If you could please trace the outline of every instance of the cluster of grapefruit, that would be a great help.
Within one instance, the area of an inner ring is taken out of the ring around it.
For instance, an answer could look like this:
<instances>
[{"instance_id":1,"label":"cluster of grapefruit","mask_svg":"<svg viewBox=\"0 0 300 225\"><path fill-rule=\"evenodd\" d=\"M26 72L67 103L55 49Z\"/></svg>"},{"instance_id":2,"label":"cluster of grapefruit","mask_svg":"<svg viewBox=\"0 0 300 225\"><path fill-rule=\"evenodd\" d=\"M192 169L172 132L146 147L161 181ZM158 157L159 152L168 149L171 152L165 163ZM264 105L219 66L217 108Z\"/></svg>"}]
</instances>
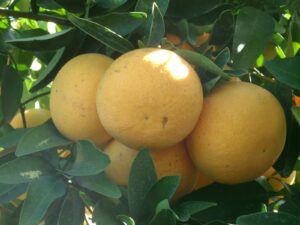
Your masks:
<instances>
[{"instance_id":1,"label":"cluster of grapefruit","mask_svg":"<svg viewBox=\"0 0 300 225\"><path fill-rule=\"evenodd\" d=\"M175 196L175 200L194 190L209 184L215 181L227 184L235 184L250 181L260 176L271 167L283 150L286 136L286 124L284 112L279 102L271 93L257 85L240 81L225 81L216 86L208 96L203 97L201 81L198 74L188 62L172 51L158 48L141 48L124 54L115 60L101 54L92 53L80 55L72 59L63 66L53 82L50 97L50 114L44 117L51 117L57 129L67 138L74 140L88 139L109 155L111 162L105 172L115 183L126 186L131 165L135 157L140 149L147 148L153 160L158 177L173 175L178 175L182 178ZM16 122L12 121L12 126L17 127ZM32 125L27 117L28 127Z\"/></svg>"}]
</instances>

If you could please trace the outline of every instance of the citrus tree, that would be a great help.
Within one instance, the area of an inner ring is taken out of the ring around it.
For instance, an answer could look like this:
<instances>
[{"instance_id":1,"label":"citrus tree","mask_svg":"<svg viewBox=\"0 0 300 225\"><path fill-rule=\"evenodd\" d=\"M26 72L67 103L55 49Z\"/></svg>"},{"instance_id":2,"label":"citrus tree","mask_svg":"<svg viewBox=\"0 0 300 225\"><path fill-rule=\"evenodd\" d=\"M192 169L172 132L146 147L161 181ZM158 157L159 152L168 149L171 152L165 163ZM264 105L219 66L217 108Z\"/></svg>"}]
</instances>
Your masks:
<instances>
[{"instance_id":1,"label":"citrus tree","mask_svg":"<svg viewBox=\"0 0 300 225\"><path fill-rule=\"evenodd\" d=\"M246 225L300 225L299 155L300 151L300 106L299 102L300 88L300 0L261 1L239 0L104 0L0 0L0 206L0 225L86 225L99 224L154 225L158 224L221 225L229 224Z\"/></svg>"}]
</instances>

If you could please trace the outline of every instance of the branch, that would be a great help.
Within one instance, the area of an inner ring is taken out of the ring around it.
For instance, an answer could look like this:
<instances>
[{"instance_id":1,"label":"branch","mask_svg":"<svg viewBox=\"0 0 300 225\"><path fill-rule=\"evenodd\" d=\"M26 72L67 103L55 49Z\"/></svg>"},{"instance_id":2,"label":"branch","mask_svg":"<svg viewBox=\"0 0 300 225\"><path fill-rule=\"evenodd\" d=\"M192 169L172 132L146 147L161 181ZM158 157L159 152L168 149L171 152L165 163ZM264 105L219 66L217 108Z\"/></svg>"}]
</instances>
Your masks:
<instances>
[{"instance_id":1,"label":"branch","mask_svg":"<svg viewBox=\"0 0 300 225\"><path fill-rule=\"evenodd\" d=\"M64 25L69 25L70 27L71 23L68 20L61 17L54 16L43 14L34 14L31 12L23 12L10 10L4 9L0 9L0 16L8 17L21 18L25 18L29 19L46 21L53 22L57 24Z\"/></svg>"}]
</instances>

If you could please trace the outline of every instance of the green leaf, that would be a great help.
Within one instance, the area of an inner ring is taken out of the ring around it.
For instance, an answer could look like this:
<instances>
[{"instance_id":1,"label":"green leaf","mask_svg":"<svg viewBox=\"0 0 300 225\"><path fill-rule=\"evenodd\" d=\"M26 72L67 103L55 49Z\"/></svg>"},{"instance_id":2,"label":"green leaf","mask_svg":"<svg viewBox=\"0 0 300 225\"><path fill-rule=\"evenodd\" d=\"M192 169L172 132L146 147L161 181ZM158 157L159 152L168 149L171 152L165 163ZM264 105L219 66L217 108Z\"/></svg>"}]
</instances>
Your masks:
<instances>
[{"instance_id":1,"label":"green leaf","mask_svg":"<svg viewBox=\"0 0 300 225\"><path fill-rule=\"evenodd\" d=\"M99 17L97 17L91 18L91 20L106 27L119 34L122 36L129 34L135 30L137 28L146 20L147 16L147 14L142 12L130 12L120 13L114 12L116 13L112 13Z\"/></svg>"},{"instance_id":2,"label":"green leaf","mask_svg":"<svg viewBox=\"0 0 300 225\"><path fill-rule=\"evenodd\" d=\"M265 66L267 69L276 79L292 88L299 89L300 89L300 75L299 77L300 71L300 66L299 68L300 61L300 57L294 57L290 58L280 59L277 58L273 60L265 62Z\"/></svg>"},{"instance_id":3,"label":"green leaf","mask_svg":"<svg viewBox=\"0 0 300 225\"><path fill-rule=\"evenodd\" d=\"M144 204L147 194L150 190L152 186L157 182L157 178L153 162L151 156L147 150L140 150L131 167L129 176L128 187L128 202L130 211L133 217L136 218L142 217L143 210Z\"/></svg>"},{"instance_id":4,"label":"green leaf","mask_svg":"<svg viewBox=\"0 0 300 225\"><path fill-rule=\"evenodd\" d=\"M30 51L46 51L58 49L63 47L69 44L74 34L74 30L73 28L69 28L67 29L57 33L52 34L48 34L40 36L29 37L25 38L18 38L6 41L6 43L11 44L19 48Z\"/></svg>"},{"instance_id":5,"label":"green leaf","mask_svg":"<svg viewBox=\"0 0 300 225\"><path fill-rule=\"evenodd\" d=\"M232 11L228 10L226 10L221 13L218 18L214 24L213 30L212 30L210 38L210 44L215 45L219 48L221 48L229 44L232 38L234 31L234 25L235 23Z\"/></svg>"},{"instance_id":6,"label":"green leaf","mask_svg":"<svg viewBox=\"0 0 300 225\"><path fill-rule=\"evenodd\" d=\"M107 206L103 204L99 201L95 207L93 212L93 216L92 217L94 222L96 222L96 224L115 225L120 225L120 221L118 221L116 217L110 209L106 207Z\"/></svg>"},{"instance_id":7,"label":"green leaf","mask_svg":"<svg viewBox=\"0 0 300 225\"><path fill-rule=\"evenodd\" d=\"M157 47L160 43L161 40L164 36L165 32L165 28L164 19L162 14L156 3L154 1L152 8L152 12L150 16L149 27L146 37L145 37L147 41L146 40L146 45L149 47Z\"/></svg>"},{"instance_id":8,"label":"green leaf","mask_svg":"<svg viewBox=\"0 0 300 225\"><path fill-rule=\"evenodd\" d=\"M113 31L107 27L101 25L96 23L91 20L80 18L72 14L68 14L68 17L69 21L81 30L100 42L116 51L121 52L119 53L124 53L133 49L134 49L134 47L129 41Z\"/></svg>"},{"instance_id":9,"label":"green leaf","mask_svg":"<svg viewBox=\"0 0 300 225\"><path fill-rule=\"evenodd\" d=\"M28 191L28 195L22 207L20 218L19 225L36 225L43 217L46 213L49 206L57 199L61 197L65 194L66 190L65 183L64 185L63 181L55 177L50 177L46 178L39 179L29 184Z\"/></svg>"},{"instance_id":10,"label":"green leaf","mask_svg":"<svg viewBox=\"0 0 300 225\"><path fill-rule=\"evenodd\" d=\"M35 127L31 129L22 137L17 146L16 153L17 156L22 156L30 154L37 152L46 150L57 147L61 147L72 143L71 141L64 138L57 130L51 120L46 123L42 125Z\"/></svg>"},{"instance_id":11,"label":"green leaf","mask_svg":"<svg viewBox=\"0 0 300 225\"><path fill-rule=\"evenodd\" d=\"M223 71L223 70L212 61L210 59L203 55L202 54L191 51L185 50L176 50L175 52L186 60L190 63L196 66L198 66L202 69L215 75L221 76L222 77L226 79L230 79L230 76L224 72Z\"/></svg>"},{"instance_id":12,"label":"green leaf","mask_svg":"<svg viewBox=\"0 0 300 225\"><path fill-rule=\"evenodd\" d=\"M174 210L178 216L180 221L183 222L187 222L193 215L209 208L212 207L216 206L217 204L212 202L194 201L187 201L181 203L177 206L176 206Z\"/></svg>"},{"instance_id":13,"label":"green leaf","mask_svg":"<svg viewBox=\"0 0 300 225\"><path fill-rule=\"evenodd\" d=\"M90 176L76 177L76 181L80 186L88 189L97 193L105 196L110 198L114 198L117 199L121 197L121 192L118 186L110 181L105 175L104 173L100 173L100 174Z\"/></svg>"},{"instance_id":14,"label":"green leaf","mask_svg":"<svg viewBox=\"0 0 300 225\"><path fill-rule=\"evenodd\" d=\"M299 225L300 223L300 218L298 217L293 216L289 214L283 213L277 213L269 212L267 213L255 213L253 214L240 216L237 220L237 225L255 225L253 224L274 225Z\"/></svg>"},{"instance_id":15,"label":"green leaf","mask_svg":"<svg viewBox=\"0 0 300 225\"><path fill-rule=\"evenodd\" d=\"M101 7L107 9L114 9L119 7L126 3L129 0L95 0L96 4Z\"/></svg>"},{"instance_id":16,"label":"green leaf","mask_svg":"<svg viewBox=\"0 0 300 225\"><path fill-rule=\"evenodd\" d=\"M144 12L148 14L150 14L153 9L153 3L157 3L156 4L160 10L161 14L164 16L168 8L169 4L169 0L138 0L136 4L135 11L139 11Z\"/></svg>"},{"instance_id":17,"label":"green leaf","mask_svg":"<svg viewBox=\"0 0 300 225\"><path fill-rule=\"evenodd\" d=\"M65 51L65 48L62 48L58 50L57 51L47 66L45 70L44 70L39 74L38 78L33 84L30 90L30 92L33 92L40 88L44 86L44 83L47 83L46 84L50 82L49 80L55 77L51 74L55 74L58 72L62 65L58 62L62 59L62 57Z\"/></svg>"},{"instance_id":18,"label":"green leaf","mask_svg":"<svg viewBox=\"0 0 300 225\"><path fill-rule=\"evenodd\" d=\"M0 168L0 182L4 184L17 184L30 182L35 180L43 176L48 176L54 173L54 171L52 167L45 161L43 159L31 156L27 156L23 157L17 158L6 163L1 165Z\"/></svg>"},{"instance_id":19,"label":"green leaf","mask_svg":"<svg viewBox=\"0 0 300 225\"><path fill-rule=\"evenodd\" d=\"M145 202L145 206L151 215L155 210L155 206L156 207L158 203L165 199L171 200L171 199L175 193L180 183L180 177L178 176L165 176L167 177L163 177L154 184L149 191L146 196Z\"/></svg>"},{"instance_id":20,"label":"green leaf","mask_svg":"<svg viewBox=\"0 0 300 225\"><path fill-rule=\"evenodd\" d=\"M1 102L3 117L3 121L1 122L9 122L13 117L16 113L20 105L20 101L22 96L23 86L23 81L20 75L19 75L17 71L10 67L6 66L3 69L3 79L1 89Z\"/></svg>"},{"instance_id":21,"label":"green leaf","mask_svg":"<svg viewBox=\"0 0 300 225\"><path fill-rule=\"evenodd\" d=\"M221 77L219 76L216 77L204 83L203 88L204 96L210 95L209 94L221 79Z\"/></svg>"},{"instance_id":22,"label":"green leaf","mask_svg":"<svg viewBox=\"0 0 300 225\"><path fill-rule=\"evenodd\" d=\"M19 128L21 129L16 129L0 137L0 146L4 148L10 148L15 146L19 143L20 139L31 129L27 129Z\"/></svg>"},{"instance_id":23,"label":"green leaf","mask_svg":"<svg viewBox=\"0 0 300 225\"><path fill-rule=\"evenodd\" d=\"M96 147L92 142L84 140L80 141L77 141L75 147L75 160L70 170L65 171L65 173L71 176L84 176L95 175L103 171L110 162L110 161L109 157Z\"/></svg>"},{"instance_id":24,"label":"green leaf","mask_svg":"<svg viewBox=\"0 0 300 225\"><path fill-rule=\"evenodd\" d=\"M298 125L300 125L300 108L295 106L294 105L291 109L294 116L297 121Z\"/></svg>"},{"instance_id":25,"label":"green leaf","mask_svg":"<svg viewBox=\"0 0 300 225\"><path fill-rule=\"evenodd\" d=\"M172 211L168 210L169 209L165 209L161 211L160 211L151 221L149 225L163 225L161 224L168 225L176 225L176 218Z\"/></svg>"},{"instance_id":26,"label":"green leaf","mask_svg":"<svg viewBox=\"0 0 300 225\"><path fill-rule=\"evenodd\" d=\"M157 204L155 215L154 215L149 224L150 225L159 225L163 224L170 225L176 225L176 215L170 207L169 203L167 199L166 199L164 200L163 200Z\"/></svg>"},{"instance_id":27,"label":"green leaf","mask_svg":"<svg viewBox=\"0 0 300 225\"><path fill-rule=\"evenodd\" d=\"M200 201L213 202L217 204L216 206L207 209L193 215L192 214L192 219L200 223L207 223L218 220L220 221L224 221L228 223L234 223L237 217L241 215L252 213L260 211L262 203L266 203L268 199L268 194L258 183L254 182L245 183L236 185L224 185L215 183L206 187L193 192L187 196L182 199L182 202L193 201Z\"/></svg>"},{"instance_id":28,"label":"green leaf","mask_svg":"<svg viewBox=\"0 0 300 225\"><path fill-rule=\"evenodd\" d=\"M257 9L250 7L242 8L237 18L234 36L233 41L233 67L236 69L248 69L254 66L257 58L262 52L266 45L270 40L274 31L275 24L272 17L265 13Z\"/></svg>"},{"instance_id":29,"label":"green leaf","mask_svg":"<svg viewBox=\"0 0 300 225\"><path fill-rule=\"evenodd\" d=\"M73 188L70 188L67 195L66 195L62 204L61 209L59 216L57 225L82 225L84 220L84 215L85 211L84 208L84 204L81 198L80 197L79 192Z\"/></svg>"},{"instance_id":30,"label":"green leaf","mask_svg":"<svg viewBox=\"0 0 300 225\"><path fill-rule=\"evenodd\" d=\"M10 184L0 184L0 205L7 203L12 200L14 200L18 197L23 193L25 192L27 188L27 184L12 185Z\"/></svg>"}]
</instances>

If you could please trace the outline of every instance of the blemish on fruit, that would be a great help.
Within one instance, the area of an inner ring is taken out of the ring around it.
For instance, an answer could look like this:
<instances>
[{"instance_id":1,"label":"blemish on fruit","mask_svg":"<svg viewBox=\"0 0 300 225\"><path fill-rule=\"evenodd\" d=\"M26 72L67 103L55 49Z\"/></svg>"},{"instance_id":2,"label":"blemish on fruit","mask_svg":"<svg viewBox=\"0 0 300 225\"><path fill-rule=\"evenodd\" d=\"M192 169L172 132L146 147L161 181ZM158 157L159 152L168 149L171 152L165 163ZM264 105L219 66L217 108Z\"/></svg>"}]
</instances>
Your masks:
<instances>
[{"instance_id":1,"label":"blemish on fruit","mask_svg":"<svg viewBox=\"0 0 300 225\"><path fill-rule=\"evenodd\" d=\"M162 127L164 128L166 125L168 121L168 117L164 116L162 119Z\"/></svg>"},{"instance_id":2,"label":"blemish on fruit","mask_svg":"<svg viewBox=\"0 0 300 225\"><path fill-rule=\"evenodd\" d=\"M149 118L148 115L145 115L144 118L146 120L150 119Z\"/></svg>"}]
</instances>

